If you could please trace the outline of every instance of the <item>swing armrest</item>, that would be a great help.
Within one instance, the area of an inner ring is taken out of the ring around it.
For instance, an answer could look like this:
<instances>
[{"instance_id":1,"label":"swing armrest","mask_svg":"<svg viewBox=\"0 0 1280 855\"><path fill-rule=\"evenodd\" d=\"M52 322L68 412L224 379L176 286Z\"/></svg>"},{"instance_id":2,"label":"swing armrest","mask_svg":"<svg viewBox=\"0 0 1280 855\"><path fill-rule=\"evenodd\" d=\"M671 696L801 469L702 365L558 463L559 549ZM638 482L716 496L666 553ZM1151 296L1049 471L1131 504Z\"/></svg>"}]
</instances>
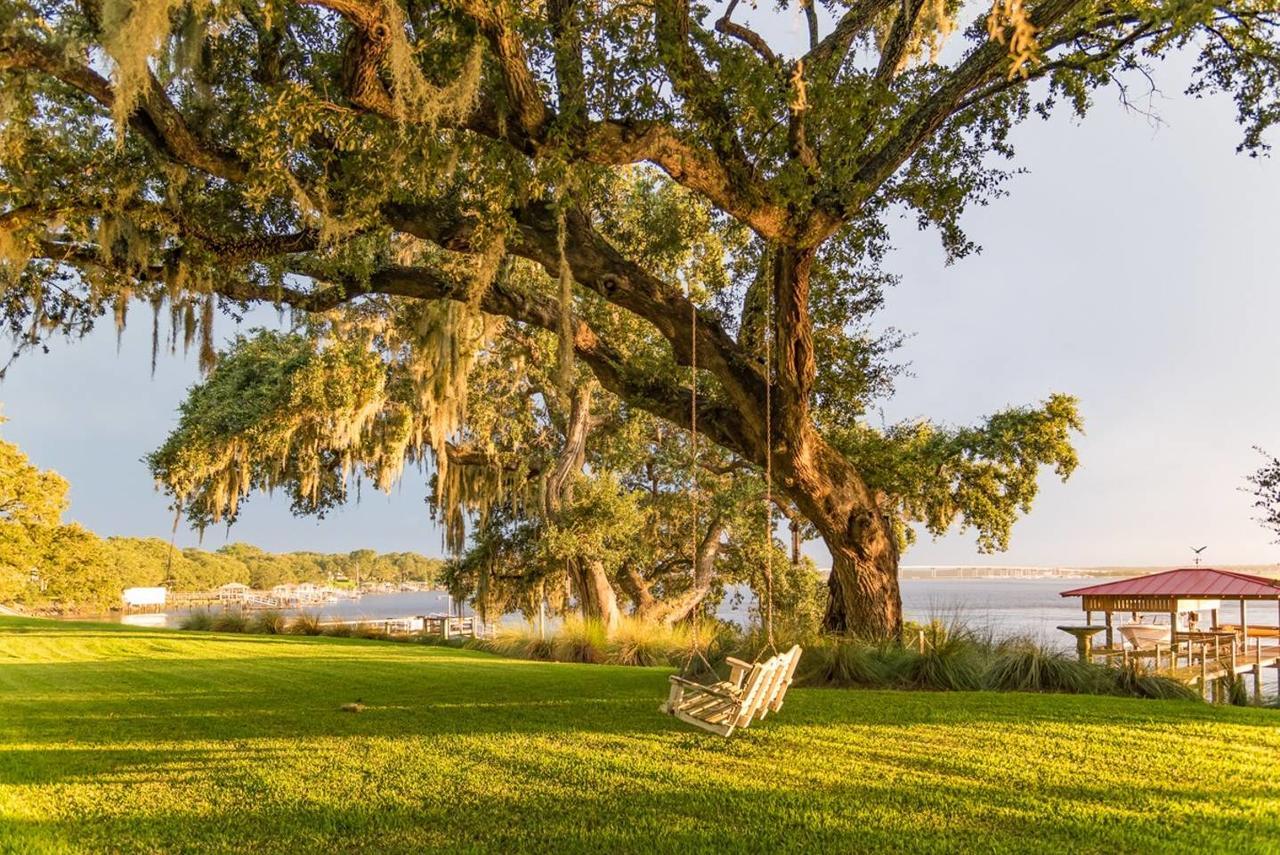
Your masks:
<instances>
[{"instance_id":1,"label":"swing armrest","mask_svg":"<svg viewBox=\"0 0 1280 855\"><path fill-rule=\"evenodd\" d=\"M729 690L703 684L672 674L669 678L670 682L692 689L696 691L735 701L739 700L739 696L735 693Z\"/></svg>"},{"instance_id":2,"label":"swing armrest","mask_svg":"<svg viewBox=\"0 0 1280 855\"><path fill-rule=\"evenodd\" d=\"M750 669L753 665L753 663L743 661L734 657L726 657L726 662L732 666L745 669Z\"/></svg>"}]
</instances>

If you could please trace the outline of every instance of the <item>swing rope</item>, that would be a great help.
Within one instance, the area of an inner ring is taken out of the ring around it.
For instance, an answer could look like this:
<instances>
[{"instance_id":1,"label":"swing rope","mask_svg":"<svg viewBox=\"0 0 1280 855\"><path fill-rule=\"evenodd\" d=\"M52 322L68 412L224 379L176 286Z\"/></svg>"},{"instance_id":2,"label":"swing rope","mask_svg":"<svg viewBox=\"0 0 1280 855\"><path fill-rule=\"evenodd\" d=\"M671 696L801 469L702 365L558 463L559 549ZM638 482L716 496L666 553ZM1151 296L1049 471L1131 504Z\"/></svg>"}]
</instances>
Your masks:
<instances>
[{"instance_id":1,"label":"swing rope","mask_svg":"<svg viewBox=\"0 0 1280 855\"><path fill-rule=\"evenodd\" d=\"M763 535L765 559L764 572L764 593L761 611L765 634L765 645L755 658L760 659L766 651L778 654L773 629L774 605L774 583L772 563L772 533L774 522L772 484L772 465L773 443L772 412L774 296L771 288L766 306L764 337L765 359L765 431L766 447L764 507L765 524ZM689 481L689 499L691 518L691 577L696 580L701 534L699 526L698 482L699 444L697 414L698 383L697 344L697 310L690 287L686 293L690 303L690 356L691 388L690 435L691 451ZM695 607L691 617L691 650L682 672L687 676L697 657L709 673L715 671L702 651L700 635L700 608Z\"/></svg>"},{"instance_id":2,"label":"swing rope","mask_svg":"<svg viewBox=\"0 0 1280 855\"><path fill-rule=\"evenodd\" d=\"M763 536L765 556L765 598L763 618L767 650L777 653L773 630L773 609L772 534L774 525L772 487L772 457L773 453L772 430L772 406L774 299L773 289L770 287L766 310L764 342L765 348L765 432L766 436L765 489L765 527Z\"/></svg>"},{"instance_id":3,"label":"swing rope","mask_svg":"<svg viewBox=\"0 0 1280 855\"><path fill-rule=\"evenodd\" d=\"M691 405L690 422L691 449L689 483L689 499L691 518L691 582L696 583L700 536L698 494L698 448L697 403L698 384L697 367L697 310L692 295L692 288L687 293L690 304L691 351L690 370ZM703 653L700 637L700 607L695 605L691 615L691 650L684 667L683 672L686 677L692 669L695 657L700 660L704 669L710 673L714 673L714 669Z\"/></svg>"}]
</instances>

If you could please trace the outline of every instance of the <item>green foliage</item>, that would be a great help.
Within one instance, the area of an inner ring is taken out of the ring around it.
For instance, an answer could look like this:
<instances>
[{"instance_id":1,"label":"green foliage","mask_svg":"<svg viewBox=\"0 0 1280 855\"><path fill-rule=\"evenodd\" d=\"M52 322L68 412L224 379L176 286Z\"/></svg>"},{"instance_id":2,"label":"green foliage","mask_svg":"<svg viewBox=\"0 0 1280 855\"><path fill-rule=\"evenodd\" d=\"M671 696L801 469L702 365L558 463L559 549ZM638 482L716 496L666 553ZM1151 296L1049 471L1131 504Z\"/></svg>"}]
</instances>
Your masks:
<instances>
[{"instance_id":1,"label":"green foliage","mask_svg":"<svg viewBox=\"0 0 1280 855\"><path fill-rule=\"evenodd\" d=\"M312 636L322 635L324 629L321 625L319 615L313 612L302 612L294 617L287 628L290 634Z\"/></svg>"},{"instance_id":2,"label":"green foliage","mask_svg":"<svg viewBox=\"0 0 1280 855\"><path fill-rule=\"evenodd\" d=\"M181 618L178 625L179 629L189 631L212 631L214 622L214 616L208 609L197 609L189 612Z\"/></svg>"},{"instance_id":3,"label":"green foliage","mask_svg":"<svg viewBox=\"0 0 1280 855\"><path fill-rule=\"evenodd\" d=\"M1108 669L1112 682L1111 690L1117 694L1144 698L1168 700L1197 700L1201 697L1195 690L1185 684L1170 678L1148 673L1134 666L1126 668L1114 668Z\"/></svg>"},{"instance_id":4,"label":"green foliage","mask_svg":"<svg viewBox=\"0 0 1280 855\"><path fill-rule=\"evenodd\" d=\"M1257 521L1277 536L1277 542L1280 542L1280 458L1271 457L1259 448L1258 452L1266 458L1266 463L1247 478L1251 492L1255 500L1253 506L1258 513Z\"/></svg>"},{"instance_id":5,"label":"green foliage","mask_svg":"<svg viewBox=\"0 0 1280 855\"><path fill-rule=\"evenodd\" d=\"M262 634L285 634L289 627L289 621L281 611L267 609L262 611L255 612L244 631Z\"/></svg>"},{"instance_id":6,"label":"green foliage","mask_svg":"<svg viewBox=\"0 0 1280 855\"><path fill-rule=\"evenodd\" d=\"M213 632L232 633L242 633L248 631L251 624L248 616L242 611L238 609L228 609L215 614L210 628Z\"/></svg>"},{"instance_id":7,"label":"green foliage","mask_svg":"<svg viewBox=\"0 0 1280 855\"><path fill-rule=\"evenodd\" d=\"M985 679L986 686L997 690L1077 693L1096 693L1102 691L1109 676L1107 670L1099 666L1088 664L1058 651L1050 651L1038 645L1024 642L1007 645L999 651L989 665Z\"/></svg>"},{"instance_id":8,"label":"green foliage","mask_svg":"<svg viewBox=\"0 0 1280 855\"><path fill-rule=\"evenodd\" d=\"M597 664L607 661L608 636L604 627L598 621L570 618L565 620L555 635L552 657L558 661Z\"/></svg>"},{"instance_id":9,"label":"green foliage","mask_svg":"<svg viewBox=\"0 0 1280 855\"><path fill-rule=\"evenodd\" d=\"M1063 481L1073 473L1079 462L1071 435L1084 429L1075 398L1054 394L1041 407L1009 409L990 416L981 427L946 429L921 421L896 425L883 432L860 427L842 433L839 443L844 453L862 462L870 485L897 500L904 520L922 523L929 533L939 537L958 522L961 529L974 528L980 551L1006 550L1017 514L1029 512L1037 492L1040 469L1049 465Z\"/></svg>"}]
</instances>

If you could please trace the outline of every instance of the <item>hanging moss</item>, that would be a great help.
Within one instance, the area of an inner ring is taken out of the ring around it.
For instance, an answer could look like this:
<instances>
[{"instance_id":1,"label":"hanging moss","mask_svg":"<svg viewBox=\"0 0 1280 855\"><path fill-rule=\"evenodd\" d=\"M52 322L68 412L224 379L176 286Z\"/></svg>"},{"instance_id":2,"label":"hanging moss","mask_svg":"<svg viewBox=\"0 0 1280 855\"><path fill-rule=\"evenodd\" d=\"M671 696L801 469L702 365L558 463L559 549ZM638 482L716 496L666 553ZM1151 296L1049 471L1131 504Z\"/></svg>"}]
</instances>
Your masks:
<instances>
[{"instance_id":1,"label":"hanging moss","mask_svg":"<svg viewBox=\"0 0 1280 855\"><path fill-rule=\"evenodd\" d=\"M118 138L122 145L124 132L129 119L150 88L151 70L150 63L170 35L172 13L187 4L188 0L101 0L102 45L114 63L112 75L115 93L112 111ZM197 17L206 4L198 1L191 3L192 15Z\"/></svg>"}]
</instances>

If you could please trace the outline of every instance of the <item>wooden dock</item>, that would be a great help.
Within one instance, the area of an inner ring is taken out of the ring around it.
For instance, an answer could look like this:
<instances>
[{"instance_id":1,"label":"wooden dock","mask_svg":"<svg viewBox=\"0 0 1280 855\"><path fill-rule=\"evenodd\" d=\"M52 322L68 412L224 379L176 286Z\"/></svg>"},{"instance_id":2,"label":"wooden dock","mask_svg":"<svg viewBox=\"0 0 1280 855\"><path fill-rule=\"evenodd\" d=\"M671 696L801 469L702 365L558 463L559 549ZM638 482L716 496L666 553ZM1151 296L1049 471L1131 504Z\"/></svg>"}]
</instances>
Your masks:
<instances>
[{"instance_id":1,"label":"wooden dock","mask_svg":"<svg viewBox=\"0 0 1280 855\"><path fill-rule=\"evenodd\" d=\"M496 626L473 616L463 616L435 614L390 618L351 618L322 620L320 626L342 626L368 628L391 635L405 636L412 635L426 635L439 636L445 639L456 638L493 638L496 633Z\"/></svg>"},{"instance_id":2,"label":"wooden dock","mask_svg":"<svg viewBox=\"0 0 1280 855\"><path fill-rule=\"evenodd\" d=\"M1247 643L1233 631L1224 626L1221 631L1177 633L1174 642L1135 648L1092 648L1090 660L1104 664L1144 667L1152 673L1174 679L1199 689L1204 697L1216 696L1225 680L1252 676L1254 699L1261 698L1262 672L1264 668L1276 668L1280 674L1280 641L1271 636L1249 636Z\"/></svg>"}]
</instances>

